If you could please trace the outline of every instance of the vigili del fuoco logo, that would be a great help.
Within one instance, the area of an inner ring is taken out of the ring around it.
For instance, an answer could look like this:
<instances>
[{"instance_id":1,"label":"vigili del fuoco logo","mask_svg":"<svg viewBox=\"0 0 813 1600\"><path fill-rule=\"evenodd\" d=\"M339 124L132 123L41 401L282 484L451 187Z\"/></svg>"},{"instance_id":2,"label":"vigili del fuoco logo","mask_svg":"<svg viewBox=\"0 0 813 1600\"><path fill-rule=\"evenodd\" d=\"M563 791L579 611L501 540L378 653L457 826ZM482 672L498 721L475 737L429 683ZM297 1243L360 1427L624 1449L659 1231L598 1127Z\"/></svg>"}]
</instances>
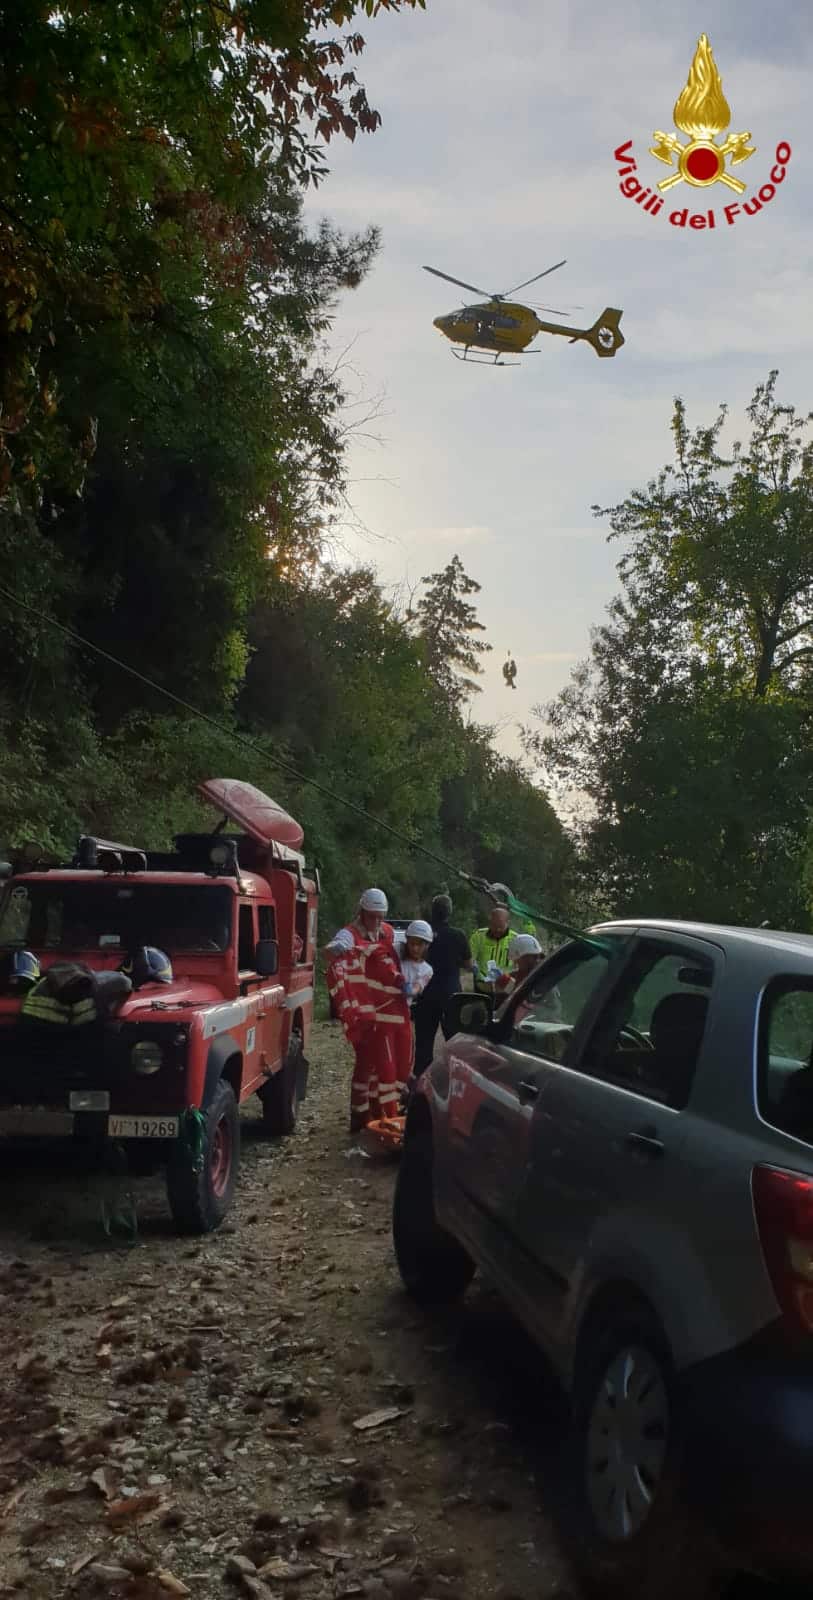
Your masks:
<instances>
[{"instance_id":1,"label":"vigili del fuoco logo","mask_svg":"<svg viewBox=\"0 0 813 1600\"><path fill-rule=\"evenodd\" d=\"M749 131L728 134L720 144L717 140L731 124L731 113L707 36L703 34L699 39L687 81L674 106L673 122L689 142L684 142L673 133L656 130L648 155L673 169L669 176L647 186L639 172L631 139L613 151L621 180L619 190L652 218L665 212L665 196L682 183L696 189L709 189L717 184L742 197L749 186L727 167L737 169L757 153ZM673 226L701 229L733 224L742 216L755 216L773 200L779 186L784 182L792 151L787 141L780 141L775 150L770 176L748 199L728 201L721 209L692 212L688 204L665 213Z\"/></svg>"}]
</instances>

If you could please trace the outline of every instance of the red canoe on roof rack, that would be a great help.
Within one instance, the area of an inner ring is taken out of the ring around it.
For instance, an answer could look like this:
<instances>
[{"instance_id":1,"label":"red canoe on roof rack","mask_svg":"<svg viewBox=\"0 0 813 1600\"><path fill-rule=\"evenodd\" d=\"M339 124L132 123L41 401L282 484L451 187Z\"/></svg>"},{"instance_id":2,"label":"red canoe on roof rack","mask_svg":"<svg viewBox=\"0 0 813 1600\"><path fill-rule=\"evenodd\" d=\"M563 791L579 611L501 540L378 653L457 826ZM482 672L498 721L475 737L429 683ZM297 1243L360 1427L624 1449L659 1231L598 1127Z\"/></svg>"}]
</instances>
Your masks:
<instances>
[{"instance_id":1,"label":"red canoe on roof rack","mask_svg":"<svg viewBox=\"0 0 813 1600\"><path fill-rule=\"evenodd\" d=\"M252 785L241 781L220 778L207 780L199 785L199 793L214 807L223 813L258 843L267 847L275 843L297 851L304 840L304 831L300 824L272 800Z\"/></svg>"}]
</instances>

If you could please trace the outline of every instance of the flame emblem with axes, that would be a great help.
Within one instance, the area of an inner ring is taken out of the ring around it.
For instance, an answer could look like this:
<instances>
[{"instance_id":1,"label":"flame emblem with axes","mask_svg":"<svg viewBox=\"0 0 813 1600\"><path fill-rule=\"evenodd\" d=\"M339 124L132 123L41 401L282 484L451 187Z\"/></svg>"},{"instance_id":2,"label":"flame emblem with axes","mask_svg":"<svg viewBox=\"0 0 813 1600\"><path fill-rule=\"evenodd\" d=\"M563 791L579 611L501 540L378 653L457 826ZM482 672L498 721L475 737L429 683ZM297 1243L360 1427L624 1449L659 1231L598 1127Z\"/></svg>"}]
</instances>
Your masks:
<instances>
[{"instance_id":1,"label":"flame emblem with axes","mask_svg":"<svg viewBox=\"0 0 813 1600\"><path fill-rule=\"evenodd\" d=\"M720 146L714 138L729 126L731 114L723 93L721 80L707 36L703 34L699 40L687 81L674 107L673 118L676 127L689 136L689 143L685 145L674 135L660 131L654 133L655 145L650 150L651 155L671 166L673 155L678 157L678 170L656 185L664 193L682 180L696 187L707 187L719 180L740 195L747 186L725 170L726 157L730 155L733 166L755 154L755 147L749 147L750 132L730 134Z\"/></svg>"}]
</instances>

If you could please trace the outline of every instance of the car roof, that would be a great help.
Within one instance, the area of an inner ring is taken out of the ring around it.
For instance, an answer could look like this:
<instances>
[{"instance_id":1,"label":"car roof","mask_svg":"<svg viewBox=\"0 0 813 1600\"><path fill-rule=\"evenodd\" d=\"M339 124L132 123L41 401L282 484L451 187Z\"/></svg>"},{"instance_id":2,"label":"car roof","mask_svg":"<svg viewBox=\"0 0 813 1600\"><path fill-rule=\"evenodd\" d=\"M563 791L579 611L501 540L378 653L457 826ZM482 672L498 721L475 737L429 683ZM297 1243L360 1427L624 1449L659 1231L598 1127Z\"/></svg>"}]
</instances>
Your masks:
<instances>
[{"instance_id":1,"label":"car roof","mask_svg":"<svg viewBox=\"0 0 813 1600\"><path fill-rule=\"evenodd\" d=\"M756 929L720 924L664 919L639 918L607 922L596 925L587 931L593 932L617 930L632 931L637 928L673 932L714 941L724 946L755 945L773 949L777 954L791 950L813 959L813 936L804 933L762 928Z\"/></svg>"}]
</instances>

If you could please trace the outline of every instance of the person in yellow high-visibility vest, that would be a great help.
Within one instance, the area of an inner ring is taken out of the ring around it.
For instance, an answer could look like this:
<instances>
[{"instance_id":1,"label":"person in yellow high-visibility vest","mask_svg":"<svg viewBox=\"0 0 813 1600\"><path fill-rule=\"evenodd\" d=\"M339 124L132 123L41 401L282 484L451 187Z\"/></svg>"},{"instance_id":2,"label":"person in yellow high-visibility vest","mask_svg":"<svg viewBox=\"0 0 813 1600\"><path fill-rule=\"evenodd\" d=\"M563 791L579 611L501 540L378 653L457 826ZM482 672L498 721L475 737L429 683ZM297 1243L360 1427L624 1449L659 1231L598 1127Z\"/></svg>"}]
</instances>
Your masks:
<instances>
[{"instance_id":1,"label":"person in yellow high-visibility vest","mask_svg":"<svg viewBox=\"0 0 813 1600\"><path fill-rule=\"evenodd\" d=\"M500 975L506 973L510 967L508 949L513 936L510 926L509 910L503 905L495 905L492 909L487 926L474 930L469 941L474 967L474 983L476 991L485 995L494 996L497 991L497 981Z\"/></svg>"}]
</instances>

